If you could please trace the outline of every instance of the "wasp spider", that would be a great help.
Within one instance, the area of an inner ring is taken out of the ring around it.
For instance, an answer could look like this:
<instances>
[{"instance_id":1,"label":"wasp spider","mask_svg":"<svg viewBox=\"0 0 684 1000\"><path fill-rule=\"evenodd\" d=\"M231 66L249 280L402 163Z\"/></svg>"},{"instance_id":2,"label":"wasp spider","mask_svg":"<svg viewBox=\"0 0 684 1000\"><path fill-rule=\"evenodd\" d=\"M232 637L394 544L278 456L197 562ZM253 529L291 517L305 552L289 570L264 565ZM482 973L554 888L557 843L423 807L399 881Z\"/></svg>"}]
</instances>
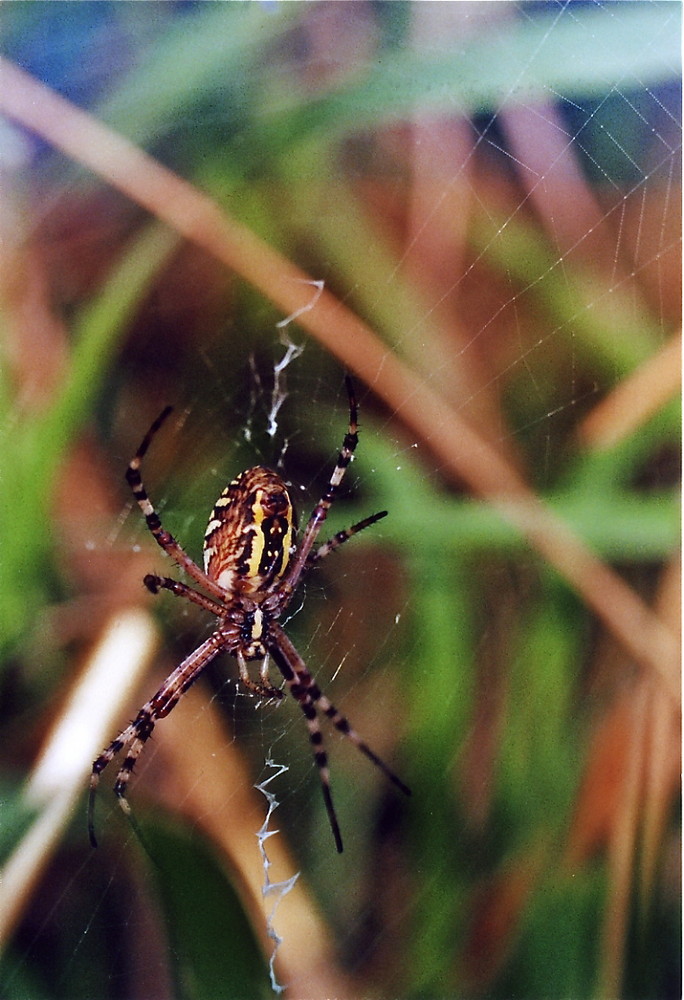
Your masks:
<instances>
[{"instance_id":1,"label":"wasp spider","mask_svg":"<svg viewBox=\"0 0 684 1000\"><path fill-rule=\"evenodd\" d=\"M281 699L283 692L272 685L269 675L269 656L273 659L304 715L321 783L324 801L337 850L341 853L343 845L330 790L328 763L318 719L318 710L407 796L411 791L368 746L319 688L279 622L305 572L357 533L386 516L386 510L376 513L341 531L319 547L313 548L358 443L357 407L350 378L346 382L349 399L349 426L326 490L314 508L297 547L295 539L297 527L296 513L288 488L280 475L260 465L241 473L221 494L212 512L204 537L204 570L197 565L161 523L143 485L139 468L152 440L172 410L168 406L153 423L127 469L126 477L150 531L160 546L204 593L174 579L150 574L144 577L144 584L153 594L165 589L200 606L218 619L214 632L167 677L162 686L93 763L90 791L88 824L91 843L96 846L93 821L94 799L100 774L120 751L126 752L113 788L125 813L130 812L125 793L134 766L157 722L168 715L201 672L218 654L226 651L237 658L240 682L249 690L268 699ZM260 662L259 679L254 681L248 672L248 662Z\"/></svg>"}]
</instances>

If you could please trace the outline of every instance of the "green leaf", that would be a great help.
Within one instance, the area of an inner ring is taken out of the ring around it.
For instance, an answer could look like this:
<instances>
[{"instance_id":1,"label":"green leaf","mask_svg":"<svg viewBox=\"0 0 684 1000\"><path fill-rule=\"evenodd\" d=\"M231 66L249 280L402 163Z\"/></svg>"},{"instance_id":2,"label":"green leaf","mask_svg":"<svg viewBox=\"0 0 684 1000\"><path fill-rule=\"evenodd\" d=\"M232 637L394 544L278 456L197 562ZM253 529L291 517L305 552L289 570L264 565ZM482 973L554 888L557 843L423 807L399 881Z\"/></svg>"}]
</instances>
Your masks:
<instances>
[{"instance_id":1,"label":"green leaf","mask_svg":"<svg viewBox=\"0 0 684 1000\"><path fill-rule=\"evenodd\" d=\"M151 873L156 881L169 935L170 957L180 996L186 1000L225 1000L267 997L271 995L267 964L260 950L237 891L205 842L198 836L188 836L182 829L143 822L141 826L146 849L153 863Z\"/></svg>"}]
</instances>

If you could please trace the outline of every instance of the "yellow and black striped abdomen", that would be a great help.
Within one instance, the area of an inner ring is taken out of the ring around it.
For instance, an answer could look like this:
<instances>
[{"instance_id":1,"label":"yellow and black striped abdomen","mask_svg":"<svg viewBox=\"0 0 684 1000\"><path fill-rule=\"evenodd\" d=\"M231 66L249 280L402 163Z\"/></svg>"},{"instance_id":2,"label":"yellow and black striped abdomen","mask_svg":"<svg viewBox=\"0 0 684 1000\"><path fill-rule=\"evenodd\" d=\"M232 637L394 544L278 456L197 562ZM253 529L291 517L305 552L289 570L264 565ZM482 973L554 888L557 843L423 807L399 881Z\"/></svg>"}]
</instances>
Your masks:
<instances>
[{"instance_id":1,"label":"yellow and black striped abdomen","mask_svg":"<svg viewBox=\"0 0 684 1000\"><path fill-rule=\"evenodd\" d=\"M265 467L257 466L242 473L228 485L217 501L205 532L204 549L204 561L206 574L230 594L244 594L258 600L258 595L267 593L274 582L282 576L288 564L293 546L296 529L296 516L289 492L281 477Z\"/></svg>"}]
</instances>

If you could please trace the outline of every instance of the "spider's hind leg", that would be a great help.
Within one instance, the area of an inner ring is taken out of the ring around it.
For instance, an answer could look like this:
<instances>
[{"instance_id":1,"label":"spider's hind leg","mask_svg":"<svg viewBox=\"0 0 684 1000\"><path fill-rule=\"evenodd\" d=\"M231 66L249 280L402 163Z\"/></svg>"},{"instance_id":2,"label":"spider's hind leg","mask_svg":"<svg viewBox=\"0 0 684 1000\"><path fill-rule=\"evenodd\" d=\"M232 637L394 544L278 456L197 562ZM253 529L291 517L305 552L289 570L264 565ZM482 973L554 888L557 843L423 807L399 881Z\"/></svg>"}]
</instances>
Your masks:
<instances>
[{"instance_id":1,"label":"spider's hind leg","mask_svg":"<svg viewBox=\"0 0 684 1000\"><path fill-rule=\"evenodd\" d=\"M130 816L130 807L125 796L127 783L133 770L135 763L154 727L154 722L147 706L141 710L136 718L103 752L93 763L89 792L88 809L88 830L90 842L93 847L97 846L94 828L94 814L95 798L101 773L121 750L128 747L128 752L118 774L114 789L121 807L126 814Z\"/></svg>"},{"instance_id":2,"label":"spider's hind leg","mask_svg":"<svg viewBox=\"0 0 684 1000\"><path fill-rule=\"evenodd\" d=\"M272 654L293 696L297 701L304 714L317 767L325 806L338 853L343 853L343 843L331 792L327 754L323 745L323 736L318 720L315 703L311 697L306 683L302 683L302 667L307 677L310 677L294 648L278 627L278 645L271 647Z\"/></svg>"},{"instance_id":3,"label":"spider's hind leg","mask_svg":"<svg viewBox=\"0 0 684 1000\"><path fill-rule=\"evenodd\" d=\"M297 699L304 714L309 732L309 736L318 770L324 802L326 810L338 853L343 853L343 843L330 788L330 777L326 752L323 746L323 736L318 721L315 704L303 687L295 681L290 684L292 692Z\"/></svg>"},{"instance_id":4,"label":"spider's hind leg","mask_svg":"<svg viewBox=\"0 0 684 1000\"><path fill-rule=\"evenodd\" d=\"M93 763L88 806L88 828L91 845L97 846L94 830L94 802L100 775L119 752L126 750L126 755L117 775L114 790L123 812L131 814L126 797L126 789L137 760L152 732L157 721L166 717L212 659L231 644L234 638L230 632L220 629L215 632L180 664L166 679L158 691L139 711L134 721L119 734Z\"/></svg>"},{"instance_id":5,"label":"spider's hind leg","mask_svg":"<svg viewBox=\"0 0 684 1000\"><path fill-rule=\"evenodd\" d=\"M321 710L338 730L348 739L406 795L411 795L410 790L361 738L348 721L320 690L292 643L277 623L272 623L271 628L273 642L271 652L293 695L298 702L305 716L315 759L318 769L325 804L338 852L342 852L342 840L331 794L327 755L323 747L323 738L318 721L317 708Z\"/></svg>"}]
</instances>

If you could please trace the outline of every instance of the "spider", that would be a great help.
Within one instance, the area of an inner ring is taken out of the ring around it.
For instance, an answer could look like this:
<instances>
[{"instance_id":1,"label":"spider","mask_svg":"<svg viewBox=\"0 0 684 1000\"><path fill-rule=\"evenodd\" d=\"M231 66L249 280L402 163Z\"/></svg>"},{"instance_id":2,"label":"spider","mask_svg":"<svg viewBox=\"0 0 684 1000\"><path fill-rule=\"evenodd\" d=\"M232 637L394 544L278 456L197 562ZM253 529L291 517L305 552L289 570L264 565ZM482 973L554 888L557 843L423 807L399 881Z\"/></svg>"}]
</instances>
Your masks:
<instances>
[{"instance_id":1,"label":"spider","mask_svg":"<svg viewBox=\"0 0 684 1000\"><path fill-rule=\"evenodd\" d=\"M226 487L214 506L204 537L204 571L199 567L162 525L143 484L140 471L142 461L154 437L173 410L167 406L151 426L126 471L126 478L156 542L204 593L174 579L151 574L144 576L144 584L154 595L165 589L217 616L215 631L172 671L157 692L93 763L88 808L88 827L91 844L97 846L94 830L94 801L100 774L121 750L126 752L113 789L125 814L131 814L125 791L136 763L157 722L167 716L205 668L219 653L228 652L238 660L239 680L245 688L266 699L282 699L283 691L272 684L269 675L269 656L275 661L287 687L303 711L318 772L324 801L337 851L342 853L343 843L330 789L328 761L318 720L318 710L407 796L411 791L363 740L318 686L278 620L287 608L302 577L313 566L359 532L386 516L386 510L369 516L313 548L358 443L357 407L351 378L345 378L349 404L349 426L327 487L314 509L296 546L297 518L289 490L280 475L260 465L242 472ZM259 681L251 679L248 662L260 661Z\"/></svg>"}]
</instances>

